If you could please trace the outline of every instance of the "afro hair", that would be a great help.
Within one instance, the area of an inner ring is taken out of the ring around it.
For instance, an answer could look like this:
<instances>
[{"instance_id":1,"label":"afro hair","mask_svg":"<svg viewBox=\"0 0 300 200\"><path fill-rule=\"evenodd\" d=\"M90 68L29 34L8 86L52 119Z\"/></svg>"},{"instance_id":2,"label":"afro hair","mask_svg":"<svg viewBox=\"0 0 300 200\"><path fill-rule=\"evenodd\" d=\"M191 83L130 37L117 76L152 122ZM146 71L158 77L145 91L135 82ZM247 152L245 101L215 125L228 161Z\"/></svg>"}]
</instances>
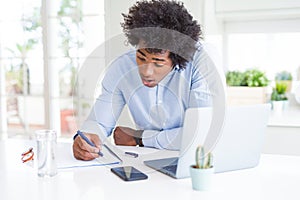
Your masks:
<instances>
[{"instance_id":1,"label":"afro hair","mask_svg":"<svg viewBox=\"0 0 300 200\"><path fill-rule=\"evenodd\" d=\"M169 0L149 0L151 1L141 0L143 1L136 2L129 10L128 14L122 14L124 21L121 25L129 43L134 46L138 45L141 40L146 44L146 50L151 53L158 53L166 50L170 50L170 58L174 66L177 65L181 68L185 68L186 63L191 59L196 49L196 44L202 36L202 32L200 26L187 10L184 6L182 2L180 2Z\"/></svg>"}]
</instances>

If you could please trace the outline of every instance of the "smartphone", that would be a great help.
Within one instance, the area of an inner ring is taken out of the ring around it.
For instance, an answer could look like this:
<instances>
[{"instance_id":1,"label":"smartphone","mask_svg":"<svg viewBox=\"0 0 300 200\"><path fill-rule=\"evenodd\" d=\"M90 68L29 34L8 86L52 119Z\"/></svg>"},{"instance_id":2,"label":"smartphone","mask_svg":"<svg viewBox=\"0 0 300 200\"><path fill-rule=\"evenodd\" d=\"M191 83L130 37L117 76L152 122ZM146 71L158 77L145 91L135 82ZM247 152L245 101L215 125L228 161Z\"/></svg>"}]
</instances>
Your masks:
<instances>
[{"instance_id":1,"label":"smartphone","mask_svg":"<svg viewBox=\"0 0 300 200\"><path fill-rule=\"evenodd\" d=\"M111 168L111 171L122 179L122 180L127 181L131 181L147 179L148 177L147 175L142 172L131 166L125 166L123 167L119 167Z\"/></svg>"}]
</instances>

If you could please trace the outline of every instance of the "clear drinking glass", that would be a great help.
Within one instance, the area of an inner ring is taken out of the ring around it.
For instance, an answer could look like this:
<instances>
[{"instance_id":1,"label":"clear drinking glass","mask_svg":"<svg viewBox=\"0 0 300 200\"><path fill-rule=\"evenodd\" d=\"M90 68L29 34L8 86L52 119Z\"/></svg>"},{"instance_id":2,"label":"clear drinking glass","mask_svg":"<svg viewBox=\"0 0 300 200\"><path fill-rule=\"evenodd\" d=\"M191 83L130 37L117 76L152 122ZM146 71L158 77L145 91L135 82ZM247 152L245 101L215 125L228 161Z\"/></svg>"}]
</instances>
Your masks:
<instances>
[{"instance_id":1,"label":"clear drinking glass","mask_svg":"<svg viewBox=\"0 0 300 200\"><path fill-rule=\"evenodd\" d=\"M57 173L56 158L56 140L57 138L56 131L52 130L38 130L37 132L36 130L37 151L37 172L39 177L49 176L50 177L55 176Z\"/></svg>"}]
</instances>

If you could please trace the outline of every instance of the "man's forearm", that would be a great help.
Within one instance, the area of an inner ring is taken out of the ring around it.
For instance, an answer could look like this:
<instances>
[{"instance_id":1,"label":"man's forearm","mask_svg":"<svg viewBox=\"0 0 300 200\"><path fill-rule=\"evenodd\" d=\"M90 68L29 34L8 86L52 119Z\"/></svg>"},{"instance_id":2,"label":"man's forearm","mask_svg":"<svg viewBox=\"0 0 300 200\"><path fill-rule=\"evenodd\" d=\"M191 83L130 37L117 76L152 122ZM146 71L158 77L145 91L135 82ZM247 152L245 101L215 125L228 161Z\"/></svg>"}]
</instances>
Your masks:
<instances>
[{"instance_id":1,"label":"man's forearm","mask_svg":"<svg viewBox=\"0 0 300 200\"><path fill-rule=\"evenodd\" d=\"M170 129L161 131L149 130L145 130L144 129L142 138L143 137L142 142L143 140L143 145L147 147L154 147L159 149L178 150L180 149L181 141L181 137L182 127L180 127L178 128Z\"/></svg>"}]
</instances>

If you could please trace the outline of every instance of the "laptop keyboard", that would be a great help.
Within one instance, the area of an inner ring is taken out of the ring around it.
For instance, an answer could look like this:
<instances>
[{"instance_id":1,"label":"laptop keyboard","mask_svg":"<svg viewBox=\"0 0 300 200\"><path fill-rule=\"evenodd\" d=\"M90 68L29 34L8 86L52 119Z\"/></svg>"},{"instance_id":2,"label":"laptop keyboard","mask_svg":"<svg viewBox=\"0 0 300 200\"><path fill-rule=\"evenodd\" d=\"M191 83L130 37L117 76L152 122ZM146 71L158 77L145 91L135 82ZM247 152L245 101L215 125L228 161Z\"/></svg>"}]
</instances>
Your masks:
<instances>
[{"instance_id":1,"label":"laptop keyboard","mask_svg":"<svg viewBox=\"0 0 300 200\"><path fill-rule=\"evenodd\" d=\"M161 159L153 160L144 161L145 164L150 167L159 171L163 173L171 176L175 178L176 176L177 169L178 165L178 157L172 157L170 158L165 158Z\"/></svg>"},{"instance_id":2,"label":"laptop keyboard","mask_svg":"<svg viewBox=\"0 0 300 200\"><path fill-rule=\"evenodd\" d=\"M178 165L170 165L162 167L163 169L174 174L176 174L177 166Z\"/></svg>"}]
</instances>

